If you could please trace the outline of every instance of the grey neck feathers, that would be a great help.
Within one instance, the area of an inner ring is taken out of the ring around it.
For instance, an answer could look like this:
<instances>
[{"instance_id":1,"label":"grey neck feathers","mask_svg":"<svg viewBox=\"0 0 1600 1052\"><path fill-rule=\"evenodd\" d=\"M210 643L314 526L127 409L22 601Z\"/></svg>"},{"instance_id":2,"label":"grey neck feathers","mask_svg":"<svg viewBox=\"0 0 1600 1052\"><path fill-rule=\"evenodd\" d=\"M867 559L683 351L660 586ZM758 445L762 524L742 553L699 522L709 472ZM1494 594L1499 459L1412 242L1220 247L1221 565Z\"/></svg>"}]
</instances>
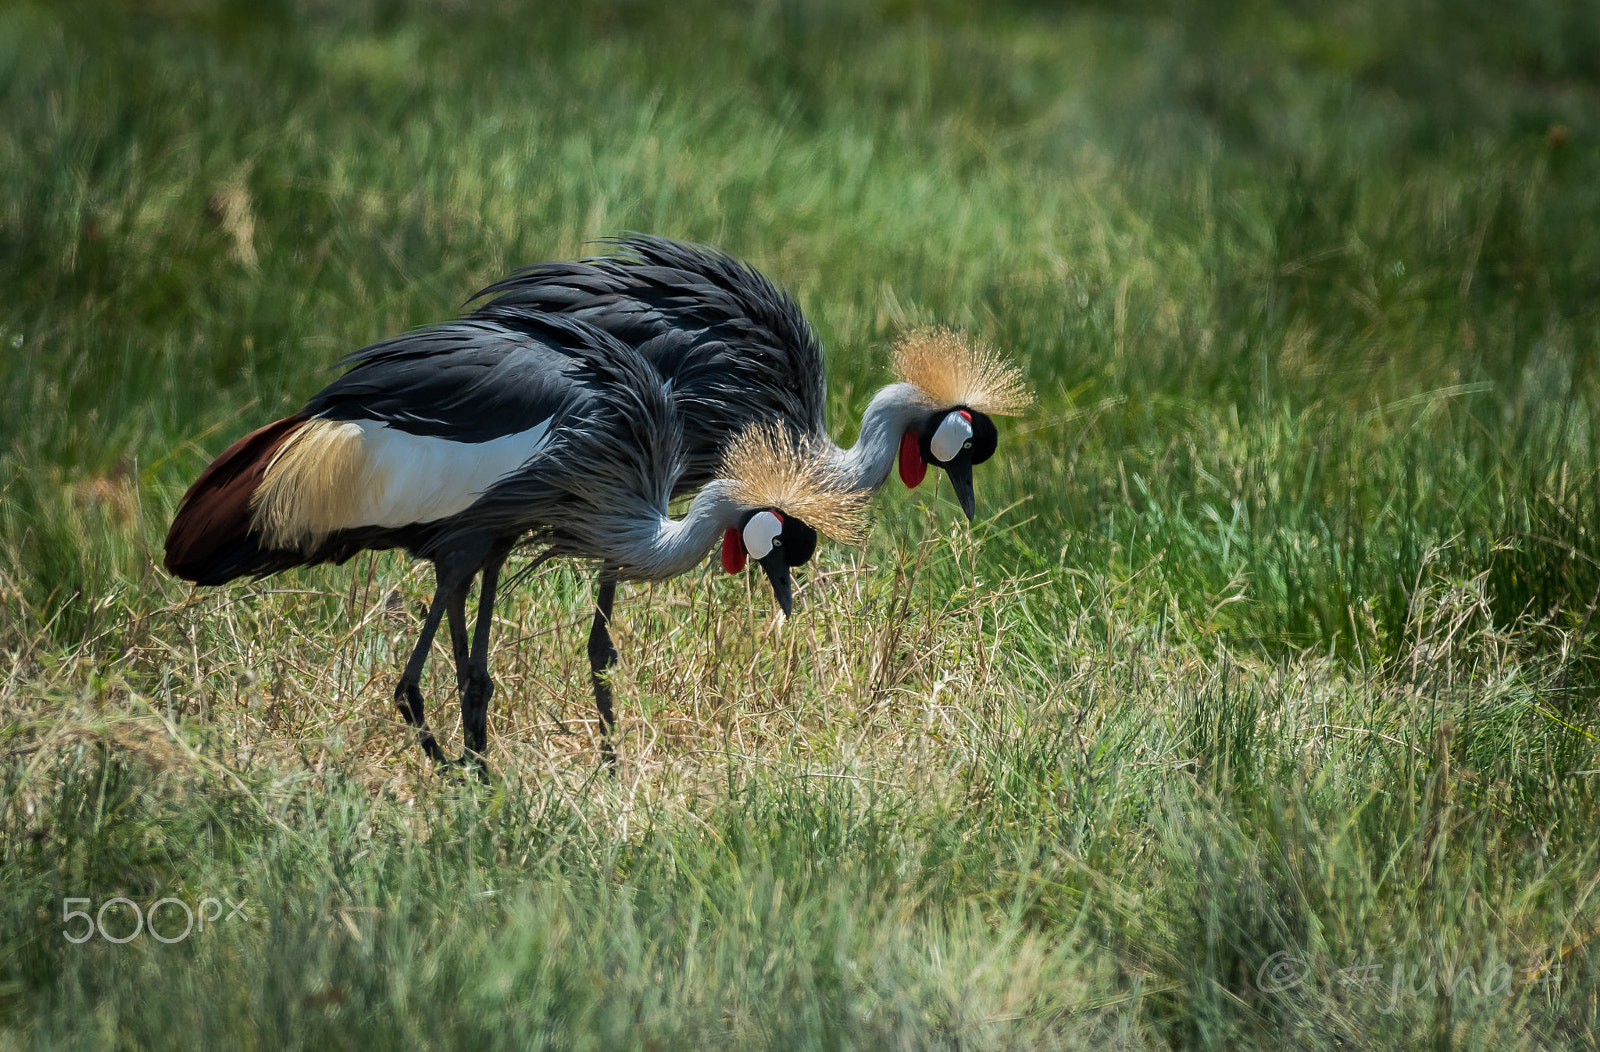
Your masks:
<instances>
[{"instance_id":1,"label":"grey neck feathers","mask_svg":"<svg viewBox=\"0 0 1600 1052\"><path fill-rule=\"evenodd\" d=\"M920 418L935 408L919 387L908 383L896 383L880 389L873 398L863 416L860 432L856 444L848 450L838 449L833 456L834 462L846 475L854 489L875 492L887 479L905 432Z\"/></svg>"},{"instance_id":2,"label":"grey neck feathers","mask_svg":"<svg viewBox=\"0 0 1600 1052\"><path fill-rule=\"evenodd\" d=\"M703 559L726 530L735 526L743 507L731 497L732 482L718 479L709 483L695 496L683 518L678 520L662 515L649 518L630 518L611 532L612 542L604 560L623 580L663 580L687 572Z\"/></svg>"}]
</instances>

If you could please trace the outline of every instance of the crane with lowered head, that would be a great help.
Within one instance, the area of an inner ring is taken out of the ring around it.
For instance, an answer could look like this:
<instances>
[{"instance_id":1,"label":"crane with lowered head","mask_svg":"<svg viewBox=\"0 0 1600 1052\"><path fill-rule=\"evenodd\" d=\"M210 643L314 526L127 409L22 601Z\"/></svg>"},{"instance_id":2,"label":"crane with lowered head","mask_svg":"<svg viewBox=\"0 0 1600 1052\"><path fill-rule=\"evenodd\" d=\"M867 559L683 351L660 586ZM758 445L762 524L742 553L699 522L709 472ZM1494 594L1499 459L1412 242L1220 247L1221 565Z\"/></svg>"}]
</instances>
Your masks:
<instances>
[{"instance_id":1,"label":"crane with lowered head","mask_svg":"<svg viewBox=\"0 0 1600 1052\"><path fill-rule=\"evenodd\" d=\"M729 445L679 521L667 509L686 465L682 412L649 357L580 319L526 311L513 320L466 319L410 333L360 350L340 362L351 367L295 413L246 435L214 459L184 495L166 540L164 566L175 575L205 586L312 564L344 561L364 550L398 548L435 565L436 592L394 696L432 762L449 763L427 724L419 681L441 619L447 620L456 667L467 762L482 770L492 683L487 669L490 628L502 566L515 545L536 545L543 554L595 561L607 580L662 580L691 569L721 538L724 568L734 572L755 556L786 613L792 604L791 568L809 560L819 531L848 542L862 535L865 503L818 447L771 425L746 427ZM469 641L464 604L473 581L481 576L476 623ZM659 344L683 340L683 333L662 332Z\"/></svg>"}]
</instances>

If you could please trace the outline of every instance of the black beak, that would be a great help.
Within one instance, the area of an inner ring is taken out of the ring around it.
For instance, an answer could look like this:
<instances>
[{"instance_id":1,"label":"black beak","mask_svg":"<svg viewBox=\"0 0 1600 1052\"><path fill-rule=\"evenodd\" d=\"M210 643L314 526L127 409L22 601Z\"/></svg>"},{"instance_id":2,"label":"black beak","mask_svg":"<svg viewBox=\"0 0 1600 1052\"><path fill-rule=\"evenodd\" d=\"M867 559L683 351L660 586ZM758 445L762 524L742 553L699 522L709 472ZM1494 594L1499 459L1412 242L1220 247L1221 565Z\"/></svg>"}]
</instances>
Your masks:
<instances>
[{"instance_id":1,"label":"black beak","mask_svg":"<svg viewBox=\"0 0 1600 1052\"><path fill-rule=\"evenodd\" d=\"M793 600L792 577L782 549L775 546L768 555L760 559L759 563L767 575L778 603L786 617L792 613Z\"/></svg>"},{"instance_id":2,"label":"black beak","mask_svg":"<svg viewBox=\"0 0 1600 1052\"><path fill-rule=\"evenodd\" d=\"M962 451L957 457L943 465L954 492L969 523L975 516L976 504L971 457L970 452Z\"/></svg>"}]
</instances>

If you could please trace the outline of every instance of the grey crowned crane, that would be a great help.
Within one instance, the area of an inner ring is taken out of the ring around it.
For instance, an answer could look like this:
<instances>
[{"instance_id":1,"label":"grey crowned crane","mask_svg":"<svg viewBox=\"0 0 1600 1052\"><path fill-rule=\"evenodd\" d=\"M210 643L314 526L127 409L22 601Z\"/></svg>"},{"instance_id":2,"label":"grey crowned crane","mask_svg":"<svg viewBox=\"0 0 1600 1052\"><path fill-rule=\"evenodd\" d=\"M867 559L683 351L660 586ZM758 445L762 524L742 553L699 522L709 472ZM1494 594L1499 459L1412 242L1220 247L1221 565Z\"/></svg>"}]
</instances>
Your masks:
<instances>
[{"instance_id":1,"label":"grey crowned crane","mask_svg":"<svg viewBox=\"0 0 1600 1052\"><path fill-rule=\"evenodd\" d=\"M690 570L722 539L724 567L735 572L753 555L763 568L785 613L791 608L791 568L810 559L818 531L850 541L862 533L864 502L820 453L772 426L747 428L729 447L680 520L670 519L667 507L684 467L682 417L650 359L579 319L523 313L513 325L478 318L418 331L357 351L340 363L352 366L297 413L246 435L213 460L185 494L166 540L164 565L172 574L204 586L310 564L344 561L363 550L399 548L434 564L438 588L395 692L396 703L432 762L448 763L426 722L420 680L440 620L447 617L461 702L466 762L482 767L492 686L488 668L490 626L502 566L515 545L537 544L544 555L595 560L608 580L662 580ZM472 581L481 575L475 632L468 639L465 606Z\"/></svg>"},{"instance_id":2,"label":"grey crowned crane","mask_svg":"<svg viewBox=\"0 0 1600 1052\"><path fill-rule=\"evenodd\" d=\"M657 237L635 235L612 240L624 254L535 265L490 286L473 298L490 297L471 316L508 325L531 310L580 318L619 338L670 381L684 431L687 465L677 492L686 494L710 478L725 446L751 422L774 420L815 443L831 468L855 491L868 497L886 482L898 456L900 477L907 486L918 486L931 463L945 471L966 517L972 519L976 506L972 468L994 454L999 436L991 416L1017 414L1032 401L1019 371L991 350L944 329L912 333L897 344L893 363L899 380L878 390L865 411L855 446L843 450L829 439L825 422L826 378L821 346L795 301L760 273L719 250ZM597 703L605 730L610 731L610 693L603 676L615 657L606 633L617 581L601 572L589 650Z\"/></svg>"}]
</instances>

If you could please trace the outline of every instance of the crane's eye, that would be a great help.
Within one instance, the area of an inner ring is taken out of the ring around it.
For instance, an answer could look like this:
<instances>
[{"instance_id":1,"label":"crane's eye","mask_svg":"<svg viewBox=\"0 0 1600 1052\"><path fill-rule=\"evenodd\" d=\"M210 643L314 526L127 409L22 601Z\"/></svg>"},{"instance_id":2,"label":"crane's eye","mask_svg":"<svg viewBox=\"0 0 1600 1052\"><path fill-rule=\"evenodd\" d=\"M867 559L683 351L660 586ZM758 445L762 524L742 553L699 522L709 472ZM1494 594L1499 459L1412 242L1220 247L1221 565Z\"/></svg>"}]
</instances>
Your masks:
<instances>
[{"instance_id":1,"label":"crane's eye","mask_svg":"<svg viewBox=\"0 0 1600 1052\"><path fill-rule=\"evenodd\" d=\"M998 432L990 416L974 410L973 417L973 428L971 462L976 465L984 462L994 455L997 447Z\"/></svg>"}]
</instances>

